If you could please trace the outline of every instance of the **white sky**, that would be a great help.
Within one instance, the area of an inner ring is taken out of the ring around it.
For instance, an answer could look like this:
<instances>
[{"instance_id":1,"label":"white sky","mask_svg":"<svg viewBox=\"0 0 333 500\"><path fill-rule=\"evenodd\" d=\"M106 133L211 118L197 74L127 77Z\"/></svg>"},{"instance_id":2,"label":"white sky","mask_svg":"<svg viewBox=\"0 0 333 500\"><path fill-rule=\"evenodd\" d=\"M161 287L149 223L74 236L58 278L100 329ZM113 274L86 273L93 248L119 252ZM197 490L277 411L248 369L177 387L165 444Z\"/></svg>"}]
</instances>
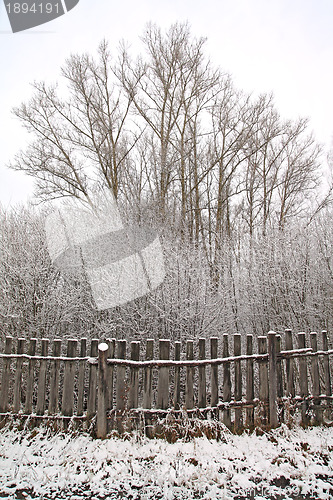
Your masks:
<instances>
[{"instance_id":1,"label":"white sky","mask_svg":"<svg viewBox=\"0 0 333 500\"><path fill-rule=\"evenodd\" d=\"M201 0L129 0L125 1L99 0L80 0L77 6L67 14L47 24L24 32L12 34L4 5L0 3L0 135L0 203L5 207L26 200L33 192L32 180L25 175L7 170L6 165L27 141L28 137L18 120L11 115L11 108L28 99L31 94L30 82L37 80L56 81L60 74L60 68L68 54L87 51L94 53L102 38L106 38L110 43L110 47L116 47L122 38L136 44L147 22L152 21L167 29L175 21L189 21L194 36L204 36L208 38L206 50L213 63L231 74L237 87L254 93L273 92L278 110L284 118L309 117L311 126L318 140L329 148L333 135L333 0Z\"/></svg>"}]
</instances>

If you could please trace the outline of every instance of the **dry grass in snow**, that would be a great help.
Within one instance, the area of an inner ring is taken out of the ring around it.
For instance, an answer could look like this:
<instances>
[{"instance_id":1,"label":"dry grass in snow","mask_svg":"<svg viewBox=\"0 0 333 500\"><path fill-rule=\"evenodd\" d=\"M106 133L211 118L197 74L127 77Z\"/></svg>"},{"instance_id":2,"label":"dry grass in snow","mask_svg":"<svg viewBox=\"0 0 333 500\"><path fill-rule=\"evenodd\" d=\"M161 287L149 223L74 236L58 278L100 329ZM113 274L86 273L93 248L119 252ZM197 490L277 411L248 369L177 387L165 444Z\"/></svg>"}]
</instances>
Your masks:
<instances>
[{"instance_id":1,"label":"dry grass in snow","mask_svg":"<svg viewBox=\"0 0 333 500\"><path fill-rule=\"evenodd\" d=\"M333 497L333 428L289 429L285 426L261 435L254 434L233 435L226 430L219 441L203 438L194 438L188 441L179 440L172 444L162 440L151 440L139 435L127 439L113 438L101 441L84 434L55 434L46 429L32 431L12 429L7 426L0 431L0 497L13 498L36 498L51 499L70 498L74 500L79 498L100 499L124 498L135 499L190 499L194 498L211 499L241 499L301 498L328 499Z\"/></svg>"}]
</instances>

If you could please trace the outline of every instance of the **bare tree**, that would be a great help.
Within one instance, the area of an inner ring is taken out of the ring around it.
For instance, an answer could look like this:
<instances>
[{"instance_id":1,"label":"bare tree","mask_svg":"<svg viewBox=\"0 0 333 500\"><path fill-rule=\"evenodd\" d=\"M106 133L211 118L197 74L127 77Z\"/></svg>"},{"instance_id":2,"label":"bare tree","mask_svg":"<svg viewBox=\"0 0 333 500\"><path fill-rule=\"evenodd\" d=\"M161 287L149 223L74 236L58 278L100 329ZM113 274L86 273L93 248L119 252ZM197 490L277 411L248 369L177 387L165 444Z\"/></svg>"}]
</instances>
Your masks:
<instances>
[{"instance_id":1,"label":"bare tree","mask_svg":"<svg viewBox=\"0 0 333 500\"><path fill-rule=\"evenodd\" d=\"M35 139L26 150L21 152L11 164L11 168L23 171L35 178L37 185L37 195L44 200L67 196L74 196L89 202L89 186L101 184L108 187L117 199L122 186L123 170L129 155L137 140L137 135L133 126L128 123L131 100L112 80L111 58L107 45L104 41L99 48L97 62L89 55L74 55L69 58L62 69L62 74L67 85L67 97L63 97L57 86L48 86L44 83L33 83L34 95L30 101L13 110L15 114Z\"/></svg>"}]
</instances>

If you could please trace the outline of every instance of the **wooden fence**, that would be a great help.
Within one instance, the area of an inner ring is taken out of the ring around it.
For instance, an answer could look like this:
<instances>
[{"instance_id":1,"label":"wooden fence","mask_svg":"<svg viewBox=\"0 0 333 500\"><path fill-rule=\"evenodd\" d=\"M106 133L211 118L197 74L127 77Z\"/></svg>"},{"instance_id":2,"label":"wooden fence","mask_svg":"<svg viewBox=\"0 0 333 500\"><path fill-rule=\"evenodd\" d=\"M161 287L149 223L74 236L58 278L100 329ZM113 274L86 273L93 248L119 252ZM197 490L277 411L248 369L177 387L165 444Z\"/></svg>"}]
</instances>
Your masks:
<instances>
[{"instance_id":1,"label":"wooden fence","mask_svg":"<svg viewBox=\"0 0 333 500\"><path fill-rule=\"evenodd\" d=\"M246 428L263 427L275 427L299 414L302 425L320 424L329 417L332 409L332 394L330 360L333 350L329 350L327 332L310 333L308 341L305 333L292 334L290 329L281 334L270 333L255 339L258 352L254 353L254 339L252 335L223 335L221 339L215 338L173 343L168 340L133 342L128 343L124 340L108 339L102 342L92 339L89 346L86 339L53 340L52 345L48 339L30 339L6 337L0 375L0 419L5 421L7 417L16 416L34 422L49 420L67 426L69 421L83 424L84 428L93 428L97 436L103 438L114 428L120 433L134 425L143 425L148 435L155 435L161 419L171 414L176 418L186 415L188 419L198 416L222 422L236 433Z\"/></svg>"}]
</instances>

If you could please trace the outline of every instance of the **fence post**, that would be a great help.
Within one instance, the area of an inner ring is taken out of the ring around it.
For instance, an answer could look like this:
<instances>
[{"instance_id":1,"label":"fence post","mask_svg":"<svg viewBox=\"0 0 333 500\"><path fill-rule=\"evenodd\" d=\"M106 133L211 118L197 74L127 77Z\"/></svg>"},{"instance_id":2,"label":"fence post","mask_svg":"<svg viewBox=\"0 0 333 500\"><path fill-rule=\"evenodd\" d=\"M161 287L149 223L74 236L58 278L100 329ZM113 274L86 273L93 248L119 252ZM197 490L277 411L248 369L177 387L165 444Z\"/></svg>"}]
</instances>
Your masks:
<instances>
[{"instance_id":1,"label":"fence post","mask_svg":"<svg viewBox=\"0 0 333 500\"><path fill-rule=\"evenodd\" d=\"M204 366L199 366L198 373L198 407L201 408L205 408L206 406L206 367ZM205 340L204 338L200 338L198 342L199 354L199 359L201 360L205 360Z\"/></svg>"},{"instance_id":2,"label":"fence post","mask_svg":"<svg viewBox=\"0 0 333 500\"><path fill-rule=\"evenodd\" d=\"M107 432L107 405L108 401L107 378L107 354L109 347L107 343L100 343L98 346L98 392L97 405L96 428L96 436L101 439L105 439Z\"/></svg>"},{"instance_id":3,"label":"fence post","mask_svg":"<svg viewBox=\"0 0 333 500\"><path fill-rule=\"evenodd\" d=\"M10 370L11 358L4 358L3 363L2 381L1 385L0 402L0 413L7 412L9 408L8 397L9 388L10 374ZM7 336L5 343L5 354L11 354L12 349L13 337Z\"/></svg>"},{"instance_id":4,"label":"fence post","mask_svg":"<svg viewBox=\"0 0 333 500\"><path fill-rule=\"evenodd\" d=\"M26 397L25 406L25 414L32 414L32 403L34 388L34 381L35 383L34 374L34 369L36 361L35 359L29 359L27 375ZM28 355L32 357L35 356L37 339L35 338L31 338L29 344Z\"/></svg>"},{"instance_id":5,"label":"fence post","mask_svg":"<svg viewBox=\"0 0 333 500\"><path fill-rule=\"evenodd\" d=\"M277 341L275 332L268 332L268 343L269 365L269 423L271 428L277 427L278 423L278 417L277 394Z\"/></svg>"},{"instance_id":6,"label":"fence post","mask_svg":"<svg viewBox=\"0 0 333 500\"><path fill-rule=\"evenodd\" d=\"M258 362L259 366L259 399L263 406L262 423L267 426L267 404L269 395L268 386L268 363L265 359ZM267 337L263 336L258 336L258 350L259 354L267 354Z\"/></svg>"},{"instance_id":7,"label":"fence post","mask_svg":"<svg viewBox=\"0 0 333 500\"><path fill-rule=\"evenodd\" d=\"M49 401L48 414L51 415L58 413L59 387L60 365L60 360L53 360L52 363L50 375L50 397ZM60 357L61 353L61 340L56 338L53 342L53 357Z\"/></svg>"},{"instance_id":8,"label":"fence post","mask_svg":"<svg viewBox=\"0 0 333 500\"><path fill-rule=\"evenodd\" d=\"M230 367L230 363L226 361L223 365L223 402L231 402L231 386ZM229 338L228 334L223 334L223 358L229 357ZM228 408L223 411L223 423L231 430L231 412L229 408Z\"/></svg>"},{"instance_id":9,"label":"fence post","mask_svg":"<svg viewBox=\"0 0 333 500\"><path fill-rule=\"evenodd\" d=\"M314 398L313 403L315 406L315 424L320 424L322 420L322 413L320 408L320 399L318 398L320 394L320 381L319 368L318 355L312 355L311 358L311 364L312 386L312 394ZM318 351L317 332L310 332L310 344L313 351L315 353Z\"/></svg>"},{"instance_id":10,"label":"fence post","mask_svg":"<svg viewBox=\"0 0 333 500\"><path fill-rule=\"evenodd\" d=\"M20 412L21 398L22 371L23 361L22 357L17 359L16 368L14 388L13 409L14 414ZM19 355L24 354L24 350L25 338L18 338L17 353Z\"/></svg>"},{"instance_id":11,"label":"fence post","mask_svg":"<svg viewBox=\"0 0 333 500\"><path fill-rule=\"evenodd\" d=\"M158 408L163 409L168 409L169 389L169 367L159 367L158 386L157 400L157 404ZM168 360L170 353L170 340L160 339L159 342L159 356L160 360Z\"/></svg>"},{"instance_id":12,"label":"fence post","mask_svg":"<svg viewBox=\"0 0 333 500\"><path fill-rule=\"evenodd\" d=\"M329 356L327 353L324 357L323 361L324 369L325 391L326 396L331 396L332 394L331 384L330 365ZM323 351L328 351L328 344L327 331L323 329L322 334L322 339Z\"/></svg>"},{"instance_id":13,"label":"fence post","mask_svg":"<svg viewBox=\"0 0 333 500\"><path fill-rule=\"evenodd\" d=\"M235 401L242 401L242 378L241 365L241 361L234 361L235 379ZM236 406L235 411L235 415L234 428L235 432L240 432L243 426L243 422L242 415L243 411L242 407L238 408ZM237 357L241 355L241 335L237 332L234 336L234 356Z\"/></svg>"},{"instance_id":14,"label":"fence post","mask_svg":"<svg viewBox=\"0 0 333 500\"><path fill-rule=\"evenodd\" d=\"M180 401L180 366L175 366L174 373L175 373L174 384L174 391L173 404L175 409L179 409ZM181 351L181 342L176 340L175 345L175 350L174 355L175 361L180 361Z\"/></svg>"},{"instance_id":15,"label":"fence post","mask_svg":"<svg viewBox=\"0 0 333 500\"><path fill-rule=\"evenodd\" d=\"M185 401L186 409L192 409L194 405L193 379L193 374L194 368L192 367L187 367L186 372L186 382ZM186 359L189 360L193 360L194 355L193 348L193 341L189 339L186 343Z\"/></svg>"},{"instance_id":16,"label":"fence post","mask_svg":"<svg viewBox=\"0 0 333 500\"><path fill-rule=\"evenodd\" d=\"M307 365L307 361L306 357L299 357L299 375L300 395L303 400L301 407L301 415L302 425L307 426L309 422L309 418L307 412L308 407L308 403L306 399L308 395L308 380ZM302 333L298 333L298 348L303 350L306 346L305 332L300 332Z\"/></svg>"},{"instance_id":17,"label":"fence post","mask_svg":"<svg viewBox=\"0 0 333 500\"><path fill-rule=\"evenodd\" d=\"M212 408L217 407L218 403L218 365L211 365L211 404L210 402ZM210 340L211 359L216 359L218 356L218 337L211 337ZM217 419L219 418L219 412L218 407L214 413L214 414Z\"/></svg>"},{"instance_id":18,"label":"fence post","mask_svg":"<svg viewBox=\"0 0 333 500\"><path fill-rule=\"evenodd\" d=\"M287 394L285 394L289 397L295 397L295 392L294 369L294 360L288 357L286 359L286 390ZM285 332L285 346L287 351L289 350L293 350L293 343L292 332L290 329L286 329Z\"/></svg>"},{"instance_id":19,"label":"fence post","mask_svg":"<svg viewBox=\"0 0 333 500\"><path fill-rule=\"evenodd\" d=\"M47 364L47 360L43 359L40 362L38 382L37 403L36 415L43 415L45 410L46 390L46 386ZM42 339L42 344L41 354L44 358L48 355L49 339Z\"/></svg>"},{"instance_id":20,"label":"fence post","mask_svg":"<svg viewBox=\"0 0 333 500\"><path fill-rule=\"evenodd\" d=\"M247 363L246 382L246 398L248 402L253 401L254 397L254 364L253 359L248 359L246 365ZM253 429L254 425L254 409L253 407L247 408L246 413L246 425L248 429ZM253 335L247 335L246 340L247 338L247 344L246 355L253 355Z\"/></svg>"}]
</instances>

